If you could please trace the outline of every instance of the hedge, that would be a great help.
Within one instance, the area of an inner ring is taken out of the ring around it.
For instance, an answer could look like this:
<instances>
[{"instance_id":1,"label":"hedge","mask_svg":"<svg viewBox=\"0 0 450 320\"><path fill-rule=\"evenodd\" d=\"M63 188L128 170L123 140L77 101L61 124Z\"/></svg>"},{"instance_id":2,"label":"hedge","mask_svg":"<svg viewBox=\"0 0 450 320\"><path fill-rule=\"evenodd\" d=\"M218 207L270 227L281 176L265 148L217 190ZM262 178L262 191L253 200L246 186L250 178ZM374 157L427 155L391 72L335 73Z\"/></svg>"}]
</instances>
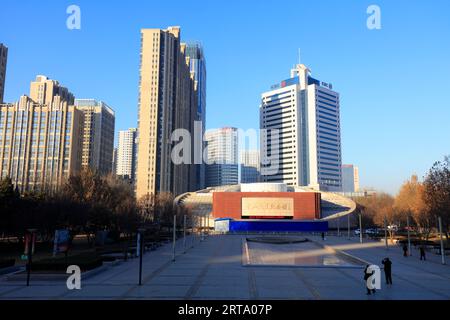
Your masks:
<instances>
[{"instance_id":1,"label":"hedge","mask_svg":"<svg viewBox=\"0 0 450 320\"><path fill-rule=\"evenodd\" d=\"M32 267L32 271L66 271L68 266L72 265L76 265L80 267L80 269L84 271L93 269L98 267L102 265L103 261L102 257L95 253L83 253L71 256L66 257L62 256L60 257L43 259L33 262Z\"/></svg>"}]
</instances>

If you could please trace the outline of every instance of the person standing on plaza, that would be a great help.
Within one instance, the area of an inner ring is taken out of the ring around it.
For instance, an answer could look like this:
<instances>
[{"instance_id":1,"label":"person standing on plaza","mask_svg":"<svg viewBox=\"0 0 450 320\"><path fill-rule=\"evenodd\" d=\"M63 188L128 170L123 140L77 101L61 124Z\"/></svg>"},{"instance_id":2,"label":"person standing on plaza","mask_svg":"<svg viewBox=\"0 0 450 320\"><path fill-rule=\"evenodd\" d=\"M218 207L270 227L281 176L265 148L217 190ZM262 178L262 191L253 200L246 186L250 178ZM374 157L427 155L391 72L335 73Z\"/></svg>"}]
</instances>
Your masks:
<instances>
[{"instance_id":1,"label":"person standing on plaza","mask_svg":"<svg viewBox=\"0 0 450 320\"><path fill-rule=\"evenodd\" d=\"M420 247L420 260L426 260L425 251L425 247L426 246L422 245Z\"/></svg>"},{"instance_id":2,"label":"person standing on plaza","mask_svg":"<svg viewBox=\"0 0 450 320\"><path fill-rule=\"evenodd\" d=\"M406 242L403 246L403 256L406 257L407 257L408 249L408 245L407 247Z\"/></svg>"},{"instance_id":3,"label":"person standing on plaza","mask_svg":"<svg viewBox=\"0 0 450 320\"><path fill-rule=\"evenodd\" d=\"M381 261L384 267L384 270L386 282L387 285L392 285L392 263L388 257L387 257Z\"/></svg>"}]
</instances>

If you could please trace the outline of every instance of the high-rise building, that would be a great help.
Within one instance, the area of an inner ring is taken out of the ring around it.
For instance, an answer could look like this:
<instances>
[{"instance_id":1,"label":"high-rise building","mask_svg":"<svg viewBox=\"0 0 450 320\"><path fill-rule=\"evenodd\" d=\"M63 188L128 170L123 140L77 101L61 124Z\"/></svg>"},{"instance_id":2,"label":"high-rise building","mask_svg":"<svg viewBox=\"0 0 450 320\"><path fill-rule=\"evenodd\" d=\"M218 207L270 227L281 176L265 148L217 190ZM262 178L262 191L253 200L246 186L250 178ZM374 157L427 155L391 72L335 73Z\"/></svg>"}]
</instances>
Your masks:
<instances>
[{"instance_id":1,"label":"high-rise building","mask_svg":"<svg viewBox=\"0 0 450 320\"><path fill-rule=\"evenodd\" d=\"M112 168L112 172L115 177L116 175L117 167L117 163L118 159L117 161L118 148L115 147L113 151Z\"/></svg>"},{"instance_id":2,"label":"high-rise building","mask_svg":"<svg viewBox=\"0 0 450 320\"><path fill-rule=\"evenodd\" d=\"M307 186L326 191L341 191L342 187L341 160L340 113L340 105L339 94L332 90L332 85L318 80L312 77L309 70L304 64L296 66L291 72L291 77L272 87L271 90L262 94L262 102L260 108L260 126L262 130L261 139L262 179L267 182L283 182L290 185Z\"/></svg>"},{"instance_id":3,"label":"high-rise building","mask_svg":"<svg viewBox=\"0 0 450 320\"><path fill-rule=\"evenodd\" d=\"M112 166L114 143L115 113L106 103L92 99L75 99L75 107L83 113L83 126L81 162L82 168L89 168L103 175L112 173Z\"/></svg>"},{"instance_id":4,"label":"high-rise building","mask_svg":"<svg viewBox=\"0 0 450 320\"><path fill-rule=\"evenodd\" d=\"M8 52L8 48L0 42L0 103L1 105L4 101L4 96L6 77L7 60Z\"/></svg>"},{"instance_id":5,"label":"high-rise building","mask_svg":"<svg viewBox=\"0 0 450 320\"><path fill-rule=\"evenodd\" d=\"M260 154L259 150L245 150L240 152L240 167L241 183L255 183L260 181Z\"/></svg>"},{"instance_id":6,"label":"high-rise building","mask_svg":"<svg viewBox=\"0 0 450 320\"><path fill-rule=\"evenodd\" d=\"M65 101L61 101L59 95L50 99L53 103L45 104L38 103L23 95L17 103L0 105L0 161L1 167L0 178L10 177L20 191L52 191L59 187L69 176L80 169L79 153L80 147L80 139L82 123L82 113Z\"/></svg>"},{"instance_id":7,"label":"high-rise building","mask_svg":"<svg viewBox=\"0 0 450 320\"><path fill-rule=\"evenodd\" d=\"M31 82L30 89L30 98L35 102L39 104L46 105L51 105L53 101L56 97L59 97L59 100L67 102L69 105L73 105L74 101L74 97L72 93L65 87L61 86L58 81L49 79L47 76L42 75L38 75L35 81Z\"/></svg>"},{"instance_id":8,"label":"high-rise building","mask_svg":"<svg viewBox=\"0 0 450 320\"><path fill-rule=\"evenodd\" d=\"M170 27L166 30L158 29L141 29L140 91L139 96L136 178L136 198L161 192L170 192L176 195L192 190L196 184L195 169L190 158L189 163L175 164L172 160L172 150L174 143L172 135L175 129L184 129L192 133L198 105L194 77L190 70L190 58L186 56L186 46L180 43L180 27Z\"/></svg>"},{"instance_id":9,"label":"high-rise building","mask_svg":"<svg viewBox=\"0 0 450 320\"><path fill-rule=\"evenodd\" d=\"M119 131L119 141L117 151L117 155L116 170L115 172L117 176L134 182L135 167L136 159L136 137L137 129L131 128L123 131Z\"/></svg>"},{"instance_id":10,"label":"high-rise building","mask_svg":"<svg viewBox=\"0 0 450 320\"><path fill-rule=\"evenodd\" d=\"M206 187L212 187L226 185L231 185L238 184L239 180L238 171L238 132L237 128L226 127L226 128L215 129L206 131L205 136L207 146Z\"/></svg>"},{"instance_id":11,"label":"high-rise building","mask_svg":"<svg viewBox=\"0 0 450 320\"><path fill-rule=\"evenodd\" d=\"M359 168L351 164L345 164L343 165L342 166L342 191L348 193L360 192L359 181Z\"/></svg>"},{"instance_id":12,"label":"high-rise building","mask_svg":"<svg viewBox=\"0 0 450 320\"><path fill-rule=\"evenodd\" d=\"M206 84L207 82L206 61L201 43L188 43L186 49L186 54L190 59L190 70L194 75L195 84L197 92L197 100L196 121L201 121L202 127L202 149L206 148L206 145L203 140L203 134L205 133L206 125ZM201 164L196 164L196 173L197 185L195 189L199 190L205 188L205 179L206 167L203 160Z\"/></svg>"}]
</instances>

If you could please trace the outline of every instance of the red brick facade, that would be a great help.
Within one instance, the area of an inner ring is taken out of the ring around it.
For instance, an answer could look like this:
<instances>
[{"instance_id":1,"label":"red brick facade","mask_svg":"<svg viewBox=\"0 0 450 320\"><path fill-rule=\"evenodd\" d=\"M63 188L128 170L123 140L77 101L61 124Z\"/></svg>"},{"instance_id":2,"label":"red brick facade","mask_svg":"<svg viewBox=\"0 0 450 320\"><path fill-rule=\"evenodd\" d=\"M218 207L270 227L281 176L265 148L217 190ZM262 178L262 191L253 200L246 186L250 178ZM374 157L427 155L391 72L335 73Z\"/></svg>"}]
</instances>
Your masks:
<instances>
[{"instance_id":1,"label":"red brick facade","mask_svg":"<svg viewBox=\"0 0 450 320\"><path fill-rule=\"evenodd\" d=\"M213 218L230 218L238 220L242 219L242 198L292 198L294 205L293 220L309 220L320 219L321 212L320 203L321 200L320 193L310 192L213 192Z\"/></svg>"}]
</instances>

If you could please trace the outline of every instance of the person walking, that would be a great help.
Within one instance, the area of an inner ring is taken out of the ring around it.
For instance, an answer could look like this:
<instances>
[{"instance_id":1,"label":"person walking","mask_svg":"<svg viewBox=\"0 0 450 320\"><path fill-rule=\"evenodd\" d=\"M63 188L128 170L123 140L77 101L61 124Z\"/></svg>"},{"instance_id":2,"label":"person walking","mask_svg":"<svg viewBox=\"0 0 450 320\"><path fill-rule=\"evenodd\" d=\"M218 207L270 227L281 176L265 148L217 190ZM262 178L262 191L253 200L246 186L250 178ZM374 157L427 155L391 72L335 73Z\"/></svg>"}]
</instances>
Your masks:
<instances>
[{"instance_id":1,"label":"person walking","mask_svg":"<svg viewBox=\"0 0 450 320\"><path fill-rule=\"evenodd\" d=\"M420 260L424 260L426 261L425 251L425 247L426 246L422 245L420 247Z\"/></svg>"},{"instance_id":2,"label":"person walking","mask_svg":"<svg viewBox=\"0 0 450 320\"><path fill-rule=\"evenodd\" d=\"M323 242L325 239L325 234L326 233L322 232L321 235Z\"/></svg>"},{"instance_id":3,"label":"person walking","mask_svg":"<svg viewBox=\"0 0 450 320\"><path fill-rule=\"evenodd\" d=\"M407 255L408 251L408 245L407 247L406 242L403 246L403 256L405 257L409 256Z\"/></svg>"},{"instance_id":4,"label":"person walking","mask_svg":"<svg viewBox=\"0 0 450 320\"><path fill-rule=\"evenodd\" d=\"M381 261L384 267L384 270L386 282L387 285L392 285L392 263L388 257L387 257Z\"/></svg>"},{"instance_id":5,"label":"person walking","mask_svg":"<svg viewBox=\"0 0 450 320\"><path fill-rule=\"evenodd\" d=\"M370 274L368 270L369 266L370 265L367 265L364 270L364 279L367 291L367 295L371 295L371 293L375 294L375 289L370 289L368 285L367 281L375 272L376 271L372 271Z\"/></svg>"}]
</instances>

